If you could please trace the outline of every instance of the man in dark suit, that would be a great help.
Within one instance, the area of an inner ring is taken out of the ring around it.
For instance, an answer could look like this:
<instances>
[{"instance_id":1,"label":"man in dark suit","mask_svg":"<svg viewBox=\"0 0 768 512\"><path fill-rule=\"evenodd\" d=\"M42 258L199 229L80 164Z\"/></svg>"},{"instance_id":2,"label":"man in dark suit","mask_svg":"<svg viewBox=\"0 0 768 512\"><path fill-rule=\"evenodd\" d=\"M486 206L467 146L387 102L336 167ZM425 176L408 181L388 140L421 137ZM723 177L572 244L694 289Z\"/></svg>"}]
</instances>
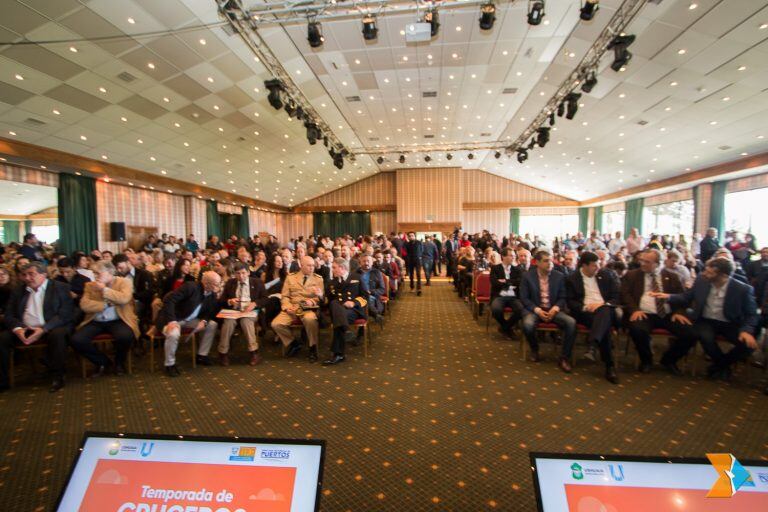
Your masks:
<instances>
[{"instance_id":1,"label":"man in dark suit","mask_svg":"<svg viewBox=\"0 0 768 512\"><path fill-rule=\"evenodd\" d=\"M373 256L364 254L360 256L360 266L352 275L359 279L370 294L366 297L368 304L368 314L375 319L379 317L383 312L384 306L380 298L387 293L381 271L374 267L373 263L374 261Z\"/></svg>"},{"instance_id":2,"label":"man in dark suit","mask_svg":"<svg viewBox=\"0 0 768 512\"><path fill-rule=\"evenodd\" d=\"M323 278L324 285L328 284L332 277L333 251L327 250L323 252L321 261L318 262L315 272Z\"/></svg>"},{"instance_id":3,"label":"man in dark suit","mask_svg":"<svg viewBox=\"0 0 768 512\"><path fill-rule=\"evenodd\" d=\"M718 230L711 226L707 231L705 236L700 243L700 257L703 262L708 261L720 247L720 243L718 237Z\"/></svg>"},{"instance_id":4,"label":"man in dark suit","mask_svg":"<svg viewBox=\"0 0 768 512\"><path fill-rule=\"evenodd\" d=\"M430 282L432 275L434 266L439 253L437 248L431 236L427 235L422 245L421 265L424 270L426 286L430 286Z\"/></svg>"},{"instance_id":5,"label":"man in dark suit","mask_svg":"<svg viewBox=\"0 0 768 512\"><path fill-rule=\"evenodd\" d=\"M151 304L154 296L155 286L153 277L151 273L143 269L135 268L125 254L118 254L113 257L112 262L116 269L118 275L132 281L133 287L133 292L136 315L142 327L148 325L151 321Z\"/></svg>"},{"instance_id":6,"label":"man in dark suit","mask_svg":"<svg viewBox=\"0 0 768 512\"><path fill-rule=\"evenodd\" d=\"M595 252L582 252L579 262L579 268L568 277L566 282L567 302L570 314L575 318L577 322L590 328L588 341L591 347L594 342L599 346L601 357L606 367L606 380L617 385L618 379L612 353L611 331L616 322L616 307L620 302L619 283L615 273L607 268L599 269L599 259Z\"/></svg>"},{"instance_id":7,"label":"man in dark suit","mask_svg":"<svg viewBox=\"0 0 768 512\"><path fill-rule=\"evenodd\" d=\"M695 341L695 336L688 320L679 308L652 294L659 292L670 294L682 293L684 289L678 274L661 267L661 252L655 249L647 249L637 254L639 268L631 270L621 280L621 300L630 335L636 347L640 359L639 372L649 373L654 365L650 342L652 329L666 329L676 338L668 350L662 357L660 363L673 374L681 374L675 363L688 351Z\"/></svg>"},{"instance_id":8,"label":"man in dark suit","mask_svg":"<svg viewBox=\"0 0 768 512\"><path fill-rule=\"evenodd\" d=\"M73 320L74 305L68 284L48 279L45 265L41 262L30 262L22 268L22 278L24 285L15 290L10 299L4 319L7 330L0 333L0 390L9 386L9 368L13 347L18 344L31 345L38 342L47 344L45 363L53 377L51 392L55 392L64 387L65 360L68 340Z\"/></svg>"},{"instance_id":9,"label":"man in dark suit","mask_svg":"<svg viewBox=\"0 0 768 512\"><path fill-rule=\"evenodd\" d=\"M768 247L763 247L760 251L760 259L758 260L752 261L747 265L745 269L749 282L753 287L757 288L757 283L762 280L764 280L766 275L768 275Z\"/></svg>"},{"instance_id":10,"label":"man in dark suit","mask_svg":"<svg viewBox=\"0 0 768 512\"><path fill-rule=\"evenodd\" d=\"M439 238L437 234L433 234L433 241L436 247L437 252L433 274L438 277L442 272L442 242Z\"/></svg>"},{"instance_id":11,"label":"man in dark suit","mask_svg":"<svg viewBox=\"0 0 768 512\"><path fill-rule=\"evenodd\" d=\"M250 276L250 271L247 264L240 262L235 264L234 269L235 277L225 283L221 299L221 303L223 307L247 313L251 312L266 305L268 298L263 282L259 279ZM257 316L238 318L225 318L222 323L218 348L219 360L222 366L229 366L229 357L230 341L238 322L246 339L250 356L249 365L254 366L261 363L261 357L258 352L259 347L256 332Z\"/></svg>"},{"instance_id":12,"label":"man in dark suit","mask_svg":"<svg viewBox=\"0 0 768 512\"><path fill-rule=\"evenodd\" d=\"M536 255L536 265L523 275L520 288L521 300L525 309L522 327L531 349L531 361L536 362L541 361L539 351L536 328L539 323L555 323L563 332L563 346L558 365L566 373L571 371L570 361L575 340L576 330L576 321L565 312L566 302L565 278L561 273L552 269L551 254L545 250L540 250Z\"/></svg>"},{"instance_id":13,"label":"man in dark suit","mask_svg":"<svg viewBox=\"0 0 768 512\"><path fill-rule=\"evenodd\" d=\"M563 256L562 263L555 266L555 270L557 270L567 277L577 272L577 255L576 251L571 250L567 250Z\"/></svg>"},{"instance_id":14,"label":"man in dark suit","mask_svg":"<svg viewBox=\"0 0 768 512\"><path fill-rule=\"evenodd\" d=\"M367 298L369 292L359 278L351 274L349 270L348 261L343 258L336 258L332 265L333 278L326 287L325 296L328 302L333 328L332 357L321 364L325 366L338 364L345 360L345 350L346 336L350 325L357 319L366 318Z\"/></svg>"},{"instance_id":15,"label":"man in dark suit","mask_svg":"<svg viewBox=\"0 0 768 512\"><path fill-rule=\"evenodd\" d=\"M691 319L694 323L693 328L705 351L712 361L707 373L710 378L721 378L726 380L730 378L732 364L748 357L758 346L755 337L758 327L758 319L756 303L752 287L732 278L734 264L725 258L713 258L706 263L704 271L696 280L692 288L678 294L658 293L654 294L657 298L669 301L671 305L683 308L692 307ZM735 346L726 354L723 353L715 339L720 335Z\"/></svg>"},{"instance_id":16,"label":"man in dark suit","mask_svg":"<svg viewBox=\"0 0 768 512\"><path fill-rule=\"evenodd\" d=\"M421 296L421 276L423 249L423 245L422 242L416 239L415 232L408 232L408 241L404 244L406 269L409 279L410 289L414 290L414 273L416 274L417 284L416 283L417 296Z\"/></svg>"},{"instance_id":17,"label":"man in dark suit","mask_svg":"<svg viewBox=\"0 0 768 512\"><path fill-rule=\"evenodd\" d=\"M521 278L521 273L518 267L514 265L516 258L516 252L510 247L506 247L501 252L502 263L492 266L490 272L491 299L490 308L491 314L498 323L500 332L505 335L511 336L513 326L523 315L523 306L518 296ZM504 315L505 308L512 308L512 313L508 319Z\"/></svg>"},{"instance_id":18,"label":"man in dark suit","mask_svg":"<svg viewBox=\"0 0 768 512\"><path fill-rule=\"evenodd\" d=\"M212 346L217 327L215 319L220 309L218 295L221 285L221 278L215 271L205 271L200 282L187 281L163 299L163 304L156 321L156 329L165 336L165 371L168 376L175 377L180 375L176 362L175 356L182 330L186 328L191 329L196 333L202 331L203 335L198 348L197 360L200 364L211 365L208 355Z\"/></svg>"},{"instance_id":19,"label":"man in dark suit","mask_svg":"<svg viewBox=\"0 0 768 512\"><path fill-rule=\"evenodd\" d=\"M446 264L446 275L452 279L455 285L457 284L456 273L456 260L459 247L459 242L456 233L453 233L446 241L444 245L444 249Z\"/></svg>"}]
</instances>

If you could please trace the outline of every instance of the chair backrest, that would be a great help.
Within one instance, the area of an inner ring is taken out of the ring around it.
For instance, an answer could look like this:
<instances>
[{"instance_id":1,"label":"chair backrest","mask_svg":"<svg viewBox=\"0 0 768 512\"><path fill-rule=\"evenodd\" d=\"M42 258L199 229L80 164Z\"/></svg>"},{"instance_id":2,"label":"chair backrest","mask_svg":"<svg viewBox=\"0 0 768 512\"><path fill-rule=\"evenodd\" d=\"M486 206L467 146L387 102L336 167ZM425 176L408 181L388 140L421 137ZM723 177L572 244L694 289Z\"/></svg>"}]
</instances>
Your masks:
<instances>
[{"instance_id":1,"label":"chair backrest","mask_svg":"<svg viewBox=\"0 0 768 512\"><path fill-rule=\"evenodd\" d=\"M390 289L390 279L388 275L382 274L386 292L387 292L387 296Z\"/></svg>"},{"instance_id":2,"label":"chair backrest","mask_svg":"<svg viewBox=\"0 0 768 512\"><path fill-rule=\"evenodd\" d=\"M476 298L490 298L490 274L484 272L476 275Z\"/></svg>"}]
</instances>

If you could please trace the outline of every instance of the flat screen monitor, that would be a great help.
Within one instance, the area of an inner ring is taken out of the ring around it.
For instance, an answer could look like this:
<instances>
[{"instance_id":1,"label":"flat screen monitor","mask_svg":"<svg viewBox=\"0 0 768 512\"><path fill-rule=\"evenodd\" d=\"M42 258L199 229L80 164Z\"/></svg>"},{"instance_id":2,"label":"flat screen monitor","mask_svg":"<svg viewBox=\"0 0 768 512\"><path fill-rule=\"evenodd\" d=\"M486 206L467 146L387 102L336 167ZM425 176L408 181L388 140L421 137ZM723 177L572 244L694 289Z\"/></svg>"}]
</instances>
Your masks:
<instances>
[{"instance_id":1,"label":"flat screen monitor","mask_svg":"<svg viewBox=\"0 0 768 512\"><path fill-rule=\"evenodd\" d=\"M56 511L126 512L316 512L319 506L325 445L324 441L167 436L103 433L86 433L79 451L57 505Z\"/></svg>"},{"instance_id":2,"label":"flat screen monitor","mask_svg":"<svg viewBox=\"0 0 768 512\"><path fill-rule=\"evenodd\" d=\"M707 458L674 458L532 453L530 457L539 512L729 512L768 511L768 462L738 461L749 474L749 478L732 497L706 497L719 477L718 472Z\"/></svg>"}]
</instances>

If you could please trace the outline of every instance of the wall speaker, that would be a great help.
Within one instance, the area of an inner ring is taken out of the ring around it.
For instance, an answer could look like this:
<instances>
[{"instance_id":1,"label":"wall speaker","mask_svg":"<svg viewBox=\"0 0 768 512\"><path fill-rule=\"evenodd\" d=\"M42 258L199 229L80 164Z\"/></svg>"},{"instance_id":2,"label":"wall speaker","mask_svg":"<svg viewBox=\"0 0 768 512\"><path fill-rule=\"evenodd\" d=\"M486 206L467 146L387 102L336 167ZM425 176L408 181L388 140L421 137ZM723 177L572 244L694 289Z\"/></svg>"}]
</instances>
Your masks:
<instances>
[{"instance_id":1,"label":"wall speaker","mask_svg":"<svg viewBox=\"0 0 768 512\"><path fill-rule=\"evenodd\" d=\"M125 222L110 222L110 241L116 242L125 241L126 239Z\"/></svg>"}]
</instances>

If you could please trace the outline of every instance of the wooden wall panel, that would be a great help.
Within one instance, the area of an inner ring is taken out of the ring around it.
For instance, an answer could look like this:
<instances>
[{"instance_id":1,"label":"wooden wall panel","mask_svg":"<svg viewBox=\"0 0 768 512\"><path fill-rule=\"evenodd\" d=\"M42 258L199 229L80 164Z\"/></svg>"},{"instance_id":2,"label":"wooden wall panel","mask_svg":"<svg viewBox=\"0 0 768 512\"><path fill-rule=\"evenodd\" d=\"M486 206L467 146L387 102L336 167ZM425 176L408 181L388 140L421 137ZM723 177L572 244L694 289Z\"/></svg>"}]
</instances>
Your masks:
<instances>
[{"instance_id":1,"label":"wooden wall panel","mask_svg":"<svg viewBox=\"0 0 768 512\"><path fill-rule=\"evenodd\" d=\"M278 243L282 246L288 243L291 238L295 238L302 235L306 237L312 233L313 229L313 217L311 213L296 213L294 214L279 214L277 218L276 229L276 235L278 239Z\"/></svg>"},{"instance_id":2,"label":"wooden wall panel","mask_svg":"<svg viewBox=\"0 0 768 512\"><path fill-rule=\"evenodd\" d=\"M54 187L58 188L59 184L59 179L58 174L42 170L6 164L0 164L0 180L4 180Z\"/></svg>"},{"instance_id":3,"label":"wooden wall panel","mask_svg":"<svg viewBox=\"0 0 768 512\"><path fill-rule=\"evenodd\" d=\"M203 248L207 239L207 206L206 201L195 197L188 196L184 198L185 208L186 231L184 235L194 234L196 239Z\"/></svg>"},{"instance_id":4,"label":"wooden wall panel","mask_svg":"<svg viewBox=\"0 0 768 512\"><path fill-rule=\"evenodd\" d=\"M423 168L419 169L405 169L396 171L397 209L397 223L422 223L430 221L438 223L446 222L451 223L458 223L461 218L463 197L462 190L462 168Z\"/></svg>"},{"instance_id":5,"label":"wooden wall panel","mask_svg":"<svg viewBox=\"0 0 768 512\"><path fill-rule=\"evenodd\" d=\"M386 235L397 230L397 216L395 211L385 211L383 212L371 212L370 216L371 218L371 227L372 233L383 233Z\"/></svg>"},{"instance_id":6,"label":"wooden wall panel","mask_svg":"<svg viewBox=\"0 0 768 512\"><path fill-rule=\"evenodd\" d=\"M693 188L682 190L651 196L644 199L644 206L653 206L667 203L684 201L685 200L693 200Z\"/></svg>"},{"instance_id":7,"label":"wooden wall panel","mask_svg":"<svg viewBox=\"0 0 768 512\"><path fill-rule=\"evenodd\" d=\"M281 214L254 209L248 209L249 219L249 224L251 235L266 232L266 233L276 235L277 231L278 218Z\"/></svg>"},{"instance_id":8,"label":"wooden wall panel","mask_svg":"<svg viewBox=\"0 0 768 512\"><path fill-rule=\"evenodd\" d=\"M98 244L100 249L108 249L114 251L121 250L126 245L109 241L109 222L125 222L127 226L139 226L154 227L158 233L166 233L170 235L185 237L187 232L184 196L170 194L134 187L118 185L98 180L96 184L96 193L98 228Z\"/></svg>"},{"instance_id":9,"label":"wooden wall panel","mask_svg":"<svg viewBox=\"0 0 768 512\"><path fill-rule=\"evenodd\" d=\"M756 175L732 180L728 182L726 193L730 193L768 187L768 173L765 173Z\"/></svg>"},{"instance_id":10,"label":"wooden wall panel","mask_svg":"<svg viewBox=\"0 0 768 512\"><path fill-rule=\"evenodd\" d=\"M372 211L376 205L393 205L396 201L396 176L394 172L381 172L372 176L317 197L299 205L301 207L334 207L348 205L368 205Z\"/></svg>"},{"instance_id":11,"label":"wooden wall panel","mask_svg":"<svg viewBox=\"0 0 768 512\"><path fill-rule=\"evenodd\" d=\"M500 237L508 233L509 225L509 209L494 209L492 210L464 210L462 220L462 229L466 232L474 234L479 233L485 230L495 233Z\"/></svg>"},{"instance_id":12,"label":"wooden wall panel","mask_svg":"<svg viewBox=\"0 0 768 512\"><path fill-rule=\"evenodd\" d=\"M569 198L551 193L514 181L479 170L464 170L462 174L463 201L468 203L545 202L551 201L555 202L570 201Z\"/></svg>"}]
</instances>

